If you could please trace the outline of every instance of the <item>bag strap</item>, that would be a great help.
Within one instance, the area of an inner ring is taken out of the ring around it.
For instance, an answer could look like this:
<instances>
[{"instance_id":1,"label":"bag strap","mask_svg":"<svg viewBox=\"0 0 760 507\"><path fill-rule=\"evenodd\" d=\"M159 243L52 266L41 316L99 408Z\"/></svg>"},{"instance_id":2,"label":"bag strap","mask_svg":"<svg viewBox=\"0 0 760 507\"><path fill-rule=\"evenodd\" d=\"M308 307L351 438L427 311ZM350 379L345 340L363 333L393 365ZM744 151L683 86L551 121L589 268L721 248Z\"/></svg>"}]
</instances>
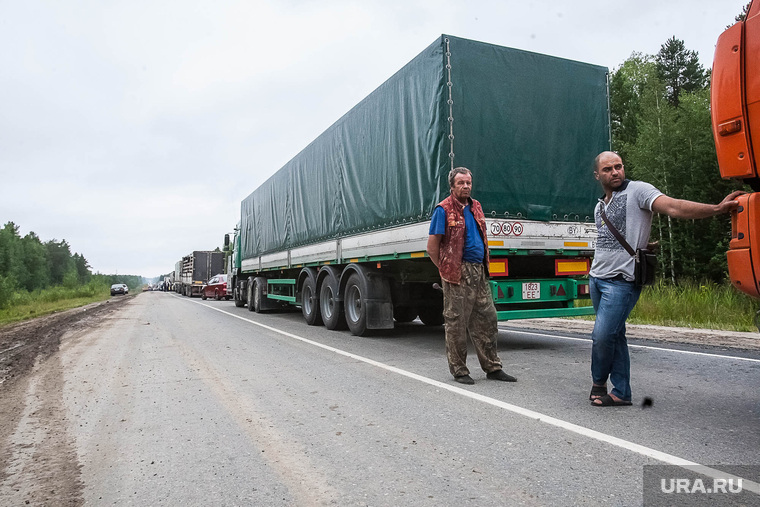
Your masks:
<instances>
[{"instance_id":1,"label":"bag strap","mask_svg":"<svg viewBox=\"0 0 760 507\"><path fill-rule=\"evenodd\" d=\"M615 227L608 219L604 209L604 204L600 204L601 216L610 231L631 256L635 256L636 255L635 251L623 237L619 231Z\"/></svg>"}]
</instances>

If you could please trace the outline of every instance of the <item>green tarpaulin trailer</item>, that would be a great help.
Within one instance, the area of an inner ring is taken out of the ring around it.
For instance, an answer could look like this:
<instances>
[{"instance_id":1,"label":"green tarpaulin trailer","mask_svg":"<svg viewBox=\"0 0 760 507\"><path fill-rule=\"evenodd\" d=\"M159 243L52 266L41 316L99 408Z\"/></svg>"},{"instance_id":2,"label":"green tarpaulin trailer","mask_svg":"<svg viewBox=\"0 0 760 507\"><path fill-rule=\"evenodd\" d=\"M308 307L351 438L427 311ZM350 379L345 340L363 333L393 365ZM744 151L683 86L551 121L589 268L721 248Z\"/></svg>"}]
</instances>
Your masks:
<instances>
[{"instance_id":1,"label":"green tarpaulin trailer","mask_svg":"<svg viewBox=\"0 0 760 507\"><path fill-rule=\"evenodd\" d=\"M455 166L466 166L473 172L473 197L480 201L488 219L493 293L501 319L589 313L587 308L575 308L573 301L588 291L585 279L596 236L591 217L599 189L592 175L593 157L610 146L607 69L599 66L443 35L331 126L243 201L235 242L230 285L237 303L255 310L273 309L283 304L300 304L307 321L324 322L330 327L347 324L355 334L391 327L395 321L419 318L429 324L440 324L441 296L432 286L438 279L437 271L425 254L428 224L436 204L449 195L448 171ZM345 296L351 274L372 297L350 304ZM327 300L330 286L337 323L333 323ZM377 295L367 281L380 279ZM351 315L352 304L363 314Z\"/></svg>"}]
</instances>

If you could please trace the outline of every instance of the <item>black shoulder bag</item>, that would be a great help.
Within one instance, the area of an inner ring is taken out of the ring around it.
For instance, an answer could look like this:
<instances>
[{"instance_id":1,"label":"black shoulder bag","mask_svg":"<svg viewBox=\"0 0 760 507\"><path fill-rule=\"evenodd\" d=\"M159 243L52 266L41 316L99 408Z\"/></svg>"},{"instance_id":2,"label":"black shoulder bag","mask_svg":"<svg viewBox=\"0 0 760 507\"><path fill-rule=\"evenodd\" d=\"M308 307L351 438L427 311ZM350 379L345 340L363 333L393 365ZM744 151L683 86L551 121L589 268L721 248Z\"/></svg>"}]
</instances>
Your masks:
<instances>
[{"instance_id":1,"label":"black shoulder bag","mask_svg":"<svg viewBox=\"0 0 760 507\"><path fill-rule=\"evenodd\" d=\"M656 256L654 252L648 249L633 249L614 226L608 219L604 210L604 206L601 204L601 216L610 231L631 256L635 257L634 283L638 286L652 285L654 283L656 264Z\"/></svg>"}]
</instances>

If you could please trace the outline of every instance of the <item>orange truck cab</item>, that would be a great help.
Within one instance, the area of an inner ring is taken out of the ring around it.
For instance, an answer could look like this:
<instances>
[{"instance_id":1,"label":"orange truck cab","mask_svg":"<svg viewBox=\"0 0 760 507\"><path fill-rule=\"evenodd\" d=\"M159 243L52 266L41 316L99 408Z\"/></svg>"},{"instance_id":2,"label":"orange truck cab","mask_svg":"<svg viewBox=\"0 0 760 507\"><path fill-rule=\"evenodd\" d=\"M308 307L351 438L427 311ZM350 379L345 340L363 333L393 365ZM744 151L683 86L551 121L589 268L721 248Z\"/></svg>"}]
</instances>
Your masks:
<instances>
[{"instance_id":1,"label":"orange truck cab","mask_svg":"<svg viewBox=\"0 0 760 507\"><path fill-rule=\"evenodd\" d=\"M721 177L742 180L756 192L743 195L738 198L740 206L732 216L732 237L727 255L730 280L738 289L756 298L760 298L760 196L760 176L757 163L760 153L754 150L760 146L760 0L754 0L749 9L745 21L736 23L720 36L716 45L711 82L711 105L712 125Z\"/></svg>"}]
</instances>

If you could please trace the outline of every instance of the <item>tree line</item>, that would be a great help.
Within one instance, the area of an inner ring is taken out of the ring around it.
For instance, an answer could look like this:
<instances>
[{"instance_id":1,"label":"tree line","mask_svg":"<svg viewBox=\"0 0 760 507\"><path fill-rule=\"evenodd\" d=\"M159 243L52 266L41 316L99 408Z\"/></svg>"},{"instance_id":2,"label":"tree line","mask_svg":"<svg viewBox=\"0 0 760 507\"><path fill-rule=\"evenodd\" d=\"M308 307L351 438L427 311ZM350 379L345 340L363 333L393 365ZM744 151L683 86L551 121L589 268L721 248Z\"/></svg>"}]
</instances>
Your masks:
<instances>
[{"instance_id":1,"label":"tree line","mask_svg":"<svg viewBox=\"0 0 760 507\"><path fill-rule=\"evenodd\" d=\"M708 203L719 203L729 192L743 188L738 182L721 179L712 135L710 111L710 71L703 68L696 52L687 49L683 41L673 37L664 42L656 56L635 53L610 74L610 106L613 150L623 157L627 178L648 181L664 193L672 197ZM651 239L660 243L660 273L673 284L682 279L722 281L727 280L727 265L725 253L728 248L731 229L729 215L702 220L673 220L666 216L656 215ZM734 20L739 21L745 19L749 3Z\"/></svg>"},{"instance_id":2,"label":"tree line","mask_svg":"<svg viewBox=\"0 0 760 507\"><path fill-rule=\"evenodd\" d=\"M32 292L58 286L73 288L93 283L108 285L115 283L125 283L133 290L142 286L142 277L131 275L111 275L93 274L90 265L84 256L78 253L72 253L69 245L66 240L58 241L54 239L44 242L32 231L22 237L19 232L19 227L13 222L7 222L0 231L0 308L5 305L14 291L21 290Z\"/></svg>"},{"instance_id":3,"label":"tree line","mask_svg":"<svg viewBox=\"0 0 760 507\"><path fill-rule=\"evenodd\" d=\"M86 284L92 275L89 264L83 256L77 253L72 254L70 247L66 240L58 241L54 239L43 243L33 231L21 238L18 226L12 222L7 222L0 231L0 276L5 287L24 289L28 291L47 288L52 285L61 285L74 286Z\"/></svg>"}]
</instances>

